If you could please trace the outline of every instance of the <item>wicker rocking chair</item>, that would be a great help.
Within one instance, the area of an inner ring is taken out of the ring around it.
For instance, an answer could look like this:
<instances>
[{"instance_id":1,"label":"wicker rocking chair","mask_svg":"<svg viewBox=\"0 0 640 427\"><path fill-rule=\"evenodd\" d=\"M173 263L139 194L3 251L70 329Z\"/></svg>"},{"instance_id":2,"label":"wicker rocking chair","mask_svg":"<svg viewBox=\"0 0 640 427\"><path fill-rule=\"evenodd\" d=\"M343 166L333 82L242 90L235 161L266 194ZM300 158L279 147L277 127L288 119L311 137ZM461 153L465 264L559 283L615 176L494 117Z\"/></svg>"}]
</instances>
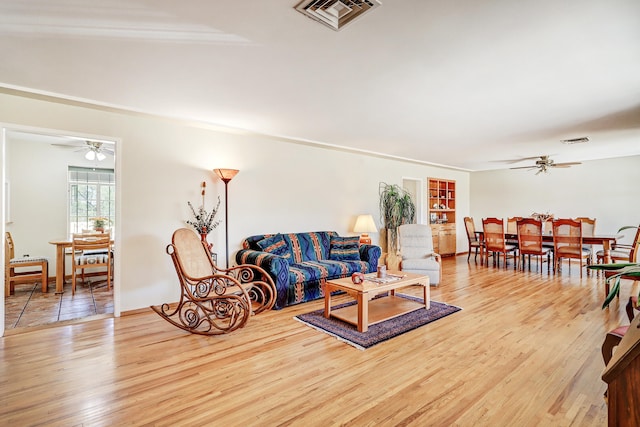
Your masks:
<instances>
[{"instance_id":1,"label":"wicker rocking chair","mask_svg":"<svg viewBox=\"0 0 640 427\"><path fill-rule=\"evenodd\" d=\"M181 228L173 232L172 243L167 246L166 251L171 256L179 279L181 291L180 299L177 304L165 304L150 307L167 321L177 327L192 333L204 335L217 335L231 332L245 325L251 316L273 307L276 295L275 286L272 280L264 270L259 267L250 265L241 265L227 269L220 269L214 264L207 246L196 233L189 229Z\"/></svg>"}]
</instances>

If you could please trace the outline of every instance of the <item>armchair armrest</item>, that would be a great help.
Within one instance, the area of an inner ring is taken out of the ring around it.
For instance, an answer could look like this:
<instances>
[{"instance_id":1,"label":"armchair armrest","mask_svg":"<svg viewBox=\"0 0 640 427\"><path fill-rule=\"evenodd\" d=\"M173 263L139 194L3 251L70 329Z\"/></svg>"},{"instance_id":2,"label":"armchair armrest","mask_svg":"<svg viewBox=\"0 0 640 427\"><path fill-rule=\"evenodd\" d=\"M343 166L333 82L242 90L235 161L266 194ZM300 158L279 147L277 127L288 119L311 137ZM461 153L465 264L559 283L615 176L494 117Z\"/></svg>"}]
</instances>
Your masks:
<instances>
[{"instance_id":1,"label":"armchair armrest","mask_svg":"<svg viewBox=\"0 0 640 427\"><path fill-rule=\"evenodd\" d=\"M380 257L382 252L380 246L366 244L362 244L359 248L360 258L363 261L367 262L369 265L369 271L366 272L369 273L377 271L378 261Z\"/></svg>"}]
</instances>

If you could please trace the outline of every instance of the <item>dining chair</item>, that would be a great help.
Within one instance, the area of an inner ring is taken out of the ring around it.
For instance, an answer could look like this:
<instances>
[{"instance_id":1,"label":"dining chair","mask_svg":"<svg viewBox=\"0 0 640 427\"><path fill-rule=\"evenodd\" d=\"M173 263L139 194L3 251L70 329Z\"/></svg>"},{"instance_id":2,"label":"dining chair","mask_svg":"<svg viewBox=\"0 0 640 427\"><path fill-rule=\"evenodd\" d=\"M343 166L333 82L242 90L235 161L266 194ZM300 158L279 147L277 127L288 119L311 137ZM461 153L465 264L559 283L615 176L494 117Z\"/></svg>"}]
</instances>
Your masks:
<instances>
[{"instance_id":1,"label":"dining chair","mask_svg":"<svg viewBox=\"0 0 640 427\"><path fill-rule=\"evenodd\" d=\"M529 218L524 218L517 221L518 248L520 256L517 259L522 261L522 267L524 270L525 256L529 257L528 258L529 271L531 268L531 255L539 258L538 267L540 272L542 272L542 265L545 254L547 257L547 271L549 271L551 249L543 246L542 241L543 224L540 220Z\"/></svg>"},{"instance_id":2,"label":"dining chair","mask_svg":"<svg viewBox=\"0 0 640 427\"><path fill-rule=\"evenodd\" d=\"M43 293L48 292L48 259L45 257L15 257L15 245L12 236L10 232L5 232L5 296L13 295L15 291L15 284L41 281L42 285L41 289ZM38 267L38 270L34 270L33 267ZM24 269L29 268L29 270Z\"/></svg>"},{"instance_id":3,"label":"dining chair","mask_svg":"<svg viewBox=\"0 0 640 427\"><path fill-rule=\"evenodd\" d=\"M592 237L595 235L596 218L578 217L574 220L581 221L582 230L582 234L583 238L587 236ZM584 245L583 248L589 250L590 254L589 264L593 263L594 254L593 245Z\"/></svg>"},{"instance_id":4,"label":"dining chair","mask_svg":"<svg viewBox=\"0 0 640 427\"><path fill-rule=\"evenodd\" d=\"M636 229L636 234L631 244L623 244L615 243L610 251L611 262L637 262L637 257L638 247L640 244L640 224ZM604 250L598 250L596 253L596 263L604 263Z\"/></svg>"},{"instance_id":5,"label":"dining chair","mask_svg":"<svg viewBox=\"0 0 640 427\"><path fill-rule=\"evenodd\" d=\"M513 235L517 235L517 223L523 217L511 217L507 218L507 223L506 234ZM506 242L517 247L518 245L518 240L517 236L515 238L507 237L507 238Z\"/></svg>"},{"instance_id":6,"label":"dining chair","mask_svg":"<svg viewBox=\"0 0 640 427\"><path fill-rule=\"evenodd\" d=\"M109 233L103 236L86 236L82 234L74 234L72 238L72 296L75 292L77 283L77 273L80 269L82 281L84 282L86 269L106 268L106 281L108 290L111 290L112 264L112 245ZM93 273L103 273L94 271Z\"/></svg>"},{"instance_id":7,"label":"dining chair","mask_svg":"<svg viewBox=\"0 0 640 427\"><path fill-rule=\"evenodd\" d=\"M508 254L513 252L514 262L514 270L516 267L516 263L517 247L506 243L504 228L504 223L503 219L495 218L484 218L482 221L483 225L483 229L485 249L485 254L486 264L488 267L488 258L490 253L494 255L494 265L500 266L499 265L500 252L504 255L504 266L506 269Z\"/></svg>"},{"instance_id":8,"label":"dining chair","mask_svg":"<svg viewBox=\"0 0 640 427\"><path fill-rule=\"evenodd\" d=\"M608 364L612 357L614 348L619 344L627 331L630 325L621 325L609 331L606 336L601 348L603 359L605 366ZM625 310L630 323L633 319L638 308L638 301L637 297L630 297L626 306Z\"/></svg>"},{"instance_id":9,"label":"dining chair","mask_svg":"<svg viewBox=\"0 0 640 427\"><path fill-rule=\"evenodd\" d=\"M474 222L472 217L464 217L465 228L466 230L468 241L469 250L468 254L467 261L469 261L472 250L476 249L475 250L475 255L474 260L477 260L478 253L479 249L482 249L483 243L478 237L476 233L475 226Z\"/></svg>"},{"instance_id":10,"label":"dining chair","mask_svg":"<svg viewBox=\"0 0 640 427\"><path fill-rule=\"evenodd\" d=\"M589 262L589 257L590 251L584 249L582 239L582 226L581 222L570 219L557 219L553 221L554 262L554 273L556 270L560 271L561 262L564 258L569 260L569 269L571 259L577 259L580 263L580 277L582 277L583 260L588 266Z\"/></svg>"}]
</instances>

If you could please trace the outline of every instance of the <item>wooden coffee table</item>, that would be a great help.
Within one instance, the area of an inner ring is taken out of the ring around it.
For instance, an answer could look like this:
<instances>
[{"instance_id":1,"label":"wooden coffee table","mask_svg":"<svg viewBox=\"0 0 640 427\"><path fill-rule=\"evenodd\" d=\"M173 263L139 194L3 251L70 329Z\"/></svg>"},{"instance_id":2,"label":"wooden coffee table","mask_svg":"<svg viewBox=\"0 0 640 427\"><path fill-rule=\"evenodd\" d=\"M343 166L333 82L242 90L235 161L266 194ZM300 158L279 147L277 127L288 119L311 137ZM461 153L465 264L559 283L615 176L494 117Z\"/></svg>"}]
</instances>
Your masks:
<instances>
[{"instance_id":1,"label":"wooden coffee table","mask_svg":"<svg viewBox=\"0 0 640 427\"><path fill-rule=\"evenodd\" d=\"M384 321L418 309L430 309L430 289L428 276L412 273L393 271L389 271L386 276L402 276L396 280L385 283L378 283L368 279L376 278L376 273L365 275L365 281L360 284L354 284L350 277L327 281L324 285L324 297L325 307L324 314L326 318L334 317L357 326L358 332L367 332L369 325ZM410 285L419 285L424 287L424 303L420 303L394 295L396 290ZM339 290L344 291L358 301L356 305L349 306L332 310L331 305L332 298L331 293ZM378 295L385 293L389 295L374 299Z\"/></svg>"}]
</instances>

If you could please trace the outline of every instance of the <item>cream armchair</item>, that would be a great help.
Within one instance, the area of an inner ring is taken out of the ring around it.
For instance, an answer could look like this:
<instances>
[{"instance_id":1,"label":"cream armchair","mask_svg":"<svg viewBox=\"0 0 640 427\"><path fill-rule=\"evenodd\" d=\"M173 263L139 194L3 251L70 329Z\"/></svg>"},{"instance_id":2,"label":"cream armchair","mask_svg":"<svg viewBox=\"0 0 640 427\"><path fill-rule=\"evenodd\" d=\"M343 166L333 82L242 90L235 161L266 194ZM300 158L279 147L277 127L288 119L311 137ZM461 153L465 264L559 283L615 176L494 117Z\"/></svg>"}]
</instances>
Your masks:
<instances>
[{"instance_id":1,"label":"cream armchair","mask_svg":"<svg viewBox=\"0 0 640 427\"><path fill-rule=\"evenodd\" d=\"M442 265L440 255L434 252L431 226L423 224L405 224L398 227L398 256L400 259L400 270L429 276L430 284L437 286L440 282L442 274Z\"/></svg>"}]
</instances>

